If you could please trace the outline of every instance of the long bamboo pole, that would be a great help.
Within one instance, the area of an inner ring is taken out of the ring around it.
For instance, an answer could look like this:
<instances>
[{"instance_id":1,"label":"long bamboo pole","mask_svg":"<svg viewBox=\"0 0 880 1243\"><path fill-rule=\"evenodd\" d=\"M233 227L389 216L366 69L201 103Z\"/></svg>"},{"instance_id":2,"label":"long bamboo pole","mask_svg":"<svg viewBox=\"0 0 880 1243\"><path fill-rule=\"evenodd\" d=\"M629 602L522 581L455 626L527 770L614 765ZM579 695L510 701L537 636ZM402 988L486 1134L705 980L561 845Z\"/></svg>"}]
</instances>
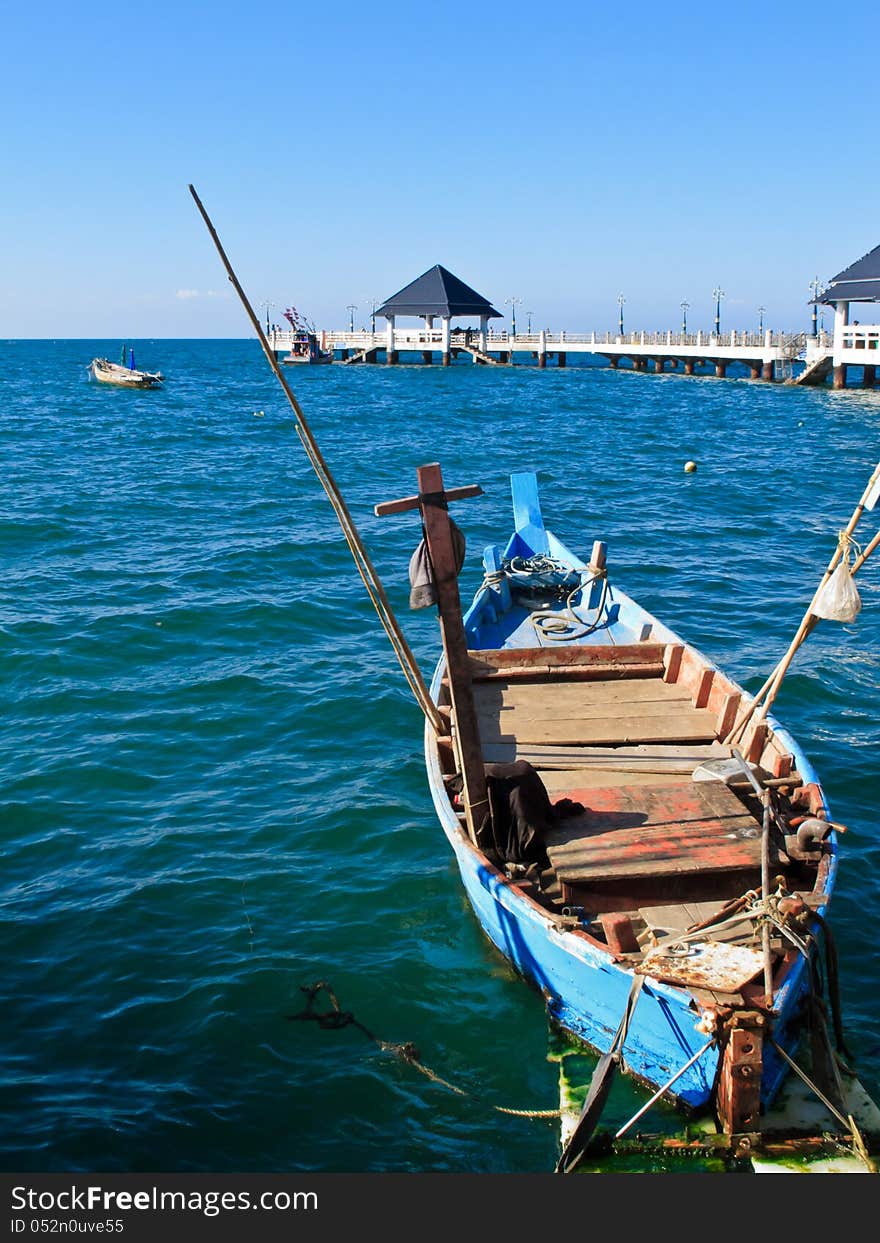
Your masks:
<instances>
[{"instance_id":1,"label":"long bamboo pole","mask_svg":"<svg viewBox=\"0 0 880 1243\"><path fill-rule=\"evenodd\" d=\"M381 582L344 500L305 418L300 405L281 370L248 299L235 274L212 222L194 187L191 183L188 188L202 217L228 275L250 320L265 355L285 394L294 413L296 430L316 474L332 504L360 575L407 680L422 711L436 733L441 735L445 728L436 706L431 699L418 665L398 623Z\"/></svg>"},{"instance_id":2,"label":"long bamboo pole","mask_svg":"<svg viewBox=\"0 0 880 1243\"><path fill-rule=\"evenodd\" d=\"M765 719L796 652L819 620L812 612L818 596L839 562L847 541L852 534L862 515L874 486L880 479L880 463L877 464L840 538L833 554L798 628L786 652L755 696L746 712L734 725L725 741L734 742L742 739L745 729L752 717L757 715L756 724ZM851 572L855 573L865 562L880 540L880 531L853 564Z\"/></svg>"}]
</instances>

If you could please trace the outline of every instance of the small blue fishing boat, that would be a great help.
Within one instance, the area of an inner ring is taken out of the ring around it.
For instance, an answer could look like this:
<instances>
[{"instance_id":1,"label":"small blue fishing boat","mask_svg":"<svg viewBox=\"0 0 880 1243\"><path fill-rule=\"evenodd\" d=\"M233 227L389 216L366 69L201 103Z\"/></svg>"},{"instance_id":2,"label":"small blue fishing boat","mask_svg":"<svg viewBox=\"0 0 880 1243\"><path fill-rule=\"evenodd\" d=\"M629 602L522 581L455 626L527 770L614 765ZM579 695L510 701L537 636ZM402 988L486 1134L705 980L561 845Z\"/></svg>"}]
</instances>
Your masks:
<instances>
[{"instance_id":1,"label":"small blue fishing boat","mask_svg":"<svg viewBox=\"0 0 880 1243\"><path fill-rule=\"evenodd\" d=\"M514 529L505 546L485 549L485 577L464 617L455 618L457 566L450 566L448 500L480 491L444 492L438 466L420 470L420 501L445 646L429 691L449 731L426 727L425 752L431 794L473 910L492 943L543 994L551 1020L605 1056L594 1077L579 1140L563 1155L562 1169L572 1166L595 1128L613 1070L619 1066L690 1113L710 1112L722 1137L753 1136L809 1037L809 1081L839 1105L838 1117L846 1120L834 1045L843 1043L836 991L836 956L826 916L836 876L839 838L818 777L794 737L705 656L636 603L611 579L601 541L587 564L545 527L534 473L512 475Z\"/></svg>"}]
</instances>

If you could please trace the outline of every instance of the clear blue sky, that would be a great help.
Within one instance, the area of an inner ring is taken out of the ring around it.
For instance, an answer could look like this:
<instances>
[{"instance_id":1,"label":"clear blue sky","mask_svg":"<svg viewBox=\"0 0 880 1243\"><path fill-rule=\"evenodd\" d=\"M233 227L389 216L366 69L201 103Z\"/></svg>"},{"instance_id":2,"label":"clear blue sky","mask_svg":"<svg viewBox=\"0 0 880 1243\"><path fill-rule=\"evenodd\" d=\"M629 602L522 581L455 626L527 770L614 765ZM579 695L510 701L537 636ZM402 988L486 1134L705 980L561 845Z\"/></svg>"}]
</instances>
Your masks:
<instances>
[{"instance_id":1,"label":"clear blue sky","mask_svg":"<svg viewBox=\"0 0 880 1243\"><path fill-rule=\"evenodd\" d=\"M870 6L805 3L520 3L277 3L63 3L8 6L2 38L3 191L0 197L0 337L247 337L251 332L186 188L193 182L255 307L269 299L274 320L291 302L322 327L345 327L352 302L357 323L368 323L370 298L383 299L436 263L442 263L506 311L505 298L522 298L516 318L533 311L533 326L582 331L614 327L622 291L627 328L676 328L682 299L690 301L689 327L711 327L713 286L724 288L723 327L754 327L760 303L768 326L807 328L810 279L826 280L880 242L880 98L875 17Z\"/></svg>"}]
</instances>

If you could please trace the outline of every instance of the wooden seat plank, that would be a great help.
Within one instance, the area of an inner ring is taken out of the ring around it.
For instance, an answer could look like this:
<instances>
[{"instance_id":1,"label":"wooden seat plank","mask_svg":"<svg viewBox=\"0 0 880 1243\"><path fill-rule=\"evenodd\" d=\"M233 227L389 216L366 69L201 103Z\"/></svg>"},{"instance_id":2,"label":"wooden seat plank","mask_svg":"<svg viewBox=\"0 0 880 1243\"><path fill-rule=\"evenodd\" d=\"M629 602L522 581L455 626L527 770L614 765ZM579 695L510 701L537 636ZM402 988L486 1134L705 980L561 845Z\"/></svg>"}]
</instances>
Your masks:
<instances>
[{"instance_id":1,"label":"wooden seat plank","mask_svg":"<svg viewBox=\"0 0 880 1243\"><path fill-rule=\"evenodd\" d=\"M482 673L503 671L506 667L526 667L530 665L553 668L578 665L619 665L649 663L662 663L666 648L664 644L640 643L627 645L556 645L552 647L518 648L507 648L486 650L472 649L468 651L472 672L476 675Z\"/></svg>"}]
</instances>

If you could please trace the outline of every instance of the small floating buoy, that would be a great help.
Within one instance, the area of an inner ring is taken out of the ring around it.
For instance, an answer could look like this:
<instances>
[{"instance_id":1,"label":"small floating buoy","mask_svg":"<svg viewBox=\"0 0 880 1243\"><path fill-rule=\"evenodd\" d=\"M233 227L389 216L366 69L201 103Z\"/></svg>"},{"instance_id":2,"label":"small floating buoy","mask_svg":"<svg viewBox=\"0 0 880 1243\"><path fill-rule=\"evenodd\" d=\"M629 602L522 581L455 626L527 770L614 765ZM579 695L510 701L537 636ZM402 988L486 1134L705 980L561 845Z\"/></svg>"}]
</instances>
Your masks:
<instances>
[{"instance_id":1,"label":"small floating buoy","mask_svg":"<svg viewBox=\"0 0 880 1243\"><path fill-rule=\"evenodd\" d=\"M798 423L798 427L802 427L804 426L804 422L803 421L799 421Z\"/></svg>"},{"instance_id":2,"label":"small floating buoy","mask_svg":"<svg viewBox=\"0 0 880 1243\"><path fill-rule=\"evenodd\" d=\"M696 471L697 467L696 463L692 460L690 460L685 463L684 468L685 473L692 473Z\"/></svg>"},{"instance_id":3,"label":"small floating buoy","mask_svg":"<svg viewBox=\"0 0 880 1243\"><path fill-rule=\"evenodd\" d=\"M254 411L253 414L254 417L264 417L264 412L262 411Z\"/></svg>"}]
</instances>

